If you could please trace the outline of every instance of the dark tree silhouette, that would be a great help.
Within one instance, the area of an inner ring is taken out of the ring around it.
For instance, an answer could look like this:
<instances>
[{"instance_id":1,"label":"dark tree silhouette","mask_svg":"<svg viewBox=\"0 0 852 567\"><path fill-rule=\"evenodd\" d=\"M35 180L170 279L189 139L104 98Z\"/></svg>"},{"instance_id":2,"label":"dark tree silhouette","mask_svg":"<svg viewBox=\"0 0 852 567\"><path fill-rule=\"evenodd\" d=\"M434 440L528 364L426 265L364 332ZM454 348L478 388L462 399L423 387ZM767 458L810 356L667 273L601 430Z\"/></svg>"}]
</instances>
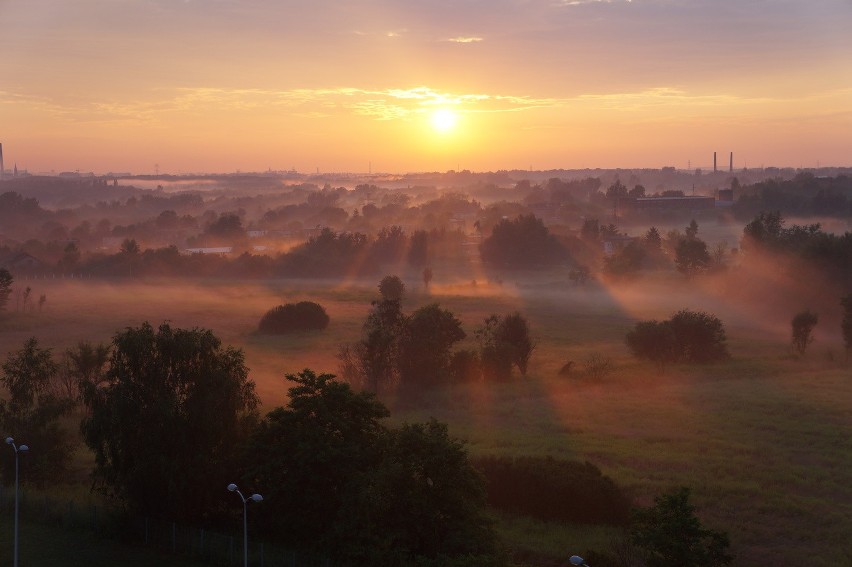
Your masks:
<instances>
[{"instance_id":1,"label":"dark tree silhouette","mask_svg":"<svg viewBox=\"0 0 852 567\"><path fill-rule=\"evenodd\" d=\"M635 510L630 526L630 539L633 544L640 548L648 565L659 567L718 567L731 564L733 557L728 553L729 541L727 533L704 528L695 514L695 508L689 502L690 490L684 487L655 497L653 507Z\"/></svg>"},{"instance_id":2,"label":"dark tree silhouette","mask_svg":"<svg viewBox=\"0 0 852 567\"><path fill-rule=\"evenodd\" d=\"M791 343L794 350L800 355L804 355L808 347L813 341L812 331L818 322L818 315L810 311L803 311L795 315L791 321L792 333Z\"/></svg>"},{"instance_id":3,"label":"dark tree silhouette","mask_svg":"<svg viewBox=\"0 0 852 567\"><path fill-rule=\"evenodd\" d=\"M480 247L480 253L483 261L491 266L518 268L552 265L567 259L567 252L552 234L551 235L541 220L532 215L525 216L521 215L514 220L503 219L494 227L491 235L484 239Z\"/></svg>"},{"instance_id":4,"label":"dark tree silhouette","mask_svg":"<svg viewBox=\"0 0 852 567\"><path fill-rule=\"evenodd\" d=\"M101 384L85 383L83 399L89 411L81 426L84 440L94 453L96 465L93 475L97 486L121 499L134 513L184 521L200 521L224 507L221 490L238 475L237 451L256 421L257 397L240 349L222 348L220 340L206 329L173 329L165 322L155 331L148 322L139 327L127 329L114 336L108 369Z\"/></svg>"}]
</instances>

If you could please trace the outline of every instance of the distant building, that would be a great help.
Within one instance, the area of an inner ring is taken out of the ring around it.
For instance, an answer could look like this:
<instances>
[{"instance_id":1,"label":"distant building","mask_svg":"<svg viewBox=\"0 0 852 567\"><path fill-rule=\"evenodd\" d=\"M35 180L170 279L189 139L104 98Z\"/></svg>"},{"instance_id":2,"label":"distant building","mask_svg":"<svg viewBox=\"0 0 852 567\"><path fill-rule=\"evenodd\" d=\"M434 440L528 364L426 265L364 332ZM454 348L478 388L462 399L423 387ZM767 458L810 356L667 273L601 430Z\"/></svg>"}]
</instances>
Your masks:
<instances>
[{"instance_id":1,"label":"distant building","mask_svg":"<svg viewBox=\"0 0 852 567\"><path fill-rule=\"evenodd\" d=\"M21 271L27 272L41 269L46 266L44 262L25 252L20 251L1 259L0 260L0 266L7 269L12 272Z\"/></svg>"},{"instance_id":2,"label":"distant building","mask_svg":"<svg viewBox=\"0 0 852 567\"><path fill-rule=\"evenodd\" d=\"M200 247L196 248L187 248L182 250L182 254L187 255L198 254L202 254L225 255L232 253L234 247Z\"/></svg>"}]
</instances>

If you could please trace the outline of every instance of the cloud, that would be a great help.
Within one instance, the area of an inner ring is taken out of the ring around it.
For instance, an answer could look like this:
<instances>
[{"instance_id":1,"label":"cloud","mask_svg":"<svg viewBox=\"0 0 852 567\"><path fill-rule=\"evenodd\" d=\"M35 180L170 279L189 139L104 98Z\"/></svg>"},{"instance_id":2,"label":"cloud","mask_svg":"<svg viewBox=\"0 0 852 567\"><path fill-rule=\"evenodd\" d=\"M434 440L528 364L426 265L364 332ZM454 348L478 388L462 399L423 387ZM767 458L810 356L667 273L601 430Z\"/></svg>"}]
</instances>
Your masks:
<instances>
[{"instance_id":1,"label":"cloud","mask_svg":"<svg viewBox=\"0 0 852 567\"><path fill-rule=\"evenodd\" d=\"M465 44L470 43L474 43L481 42L485 39L481 37L469 36L458 36L460 37L449 38L444 41Z\"/></svg>"},{"instance_id":2,"label":"cloud","mask_svg":"<svg viewBox=\"0 0 852 567\"><path fill-rule=\"evenodd\" d=\"M562 6L575 6L589 4L597 4L604 3L608 4L613 3L632 3L632 0L560 0L558 4Z\"/></svg>"},{"instance_id":3,"label":"cloud","mask_svg":"<svg viewBox=\"0 0 852 567\"><path fill-rule=\"evenodd\" d=\"M804 103L813 109L817 100L825 100L825 108L837 108L836 101L850 95L849 89L796 98L743 97L722 93L692 93L679 88L666 86L630 92L590 93L567 97L539 97L511 94L443 91L426 86L405 88L369 89L353 87L278 90L264 89L231 89L219 87L159 89L146 93L146 100L64 100L57 97L33 96L0 90L0 108L18 105L35 113L49 115L66 122L82 123L145 124L151 125L164 124L177 118L208 118L215 115L288 115L321 119L347 114L366 117L381 121L410 120L438 108L448 107L461 114L513 113L542 109L572 112L596 111L659 115L661 107L671 114L714 112L732 115L759 110L763 113Z\"/></svg>"}]
</instances>

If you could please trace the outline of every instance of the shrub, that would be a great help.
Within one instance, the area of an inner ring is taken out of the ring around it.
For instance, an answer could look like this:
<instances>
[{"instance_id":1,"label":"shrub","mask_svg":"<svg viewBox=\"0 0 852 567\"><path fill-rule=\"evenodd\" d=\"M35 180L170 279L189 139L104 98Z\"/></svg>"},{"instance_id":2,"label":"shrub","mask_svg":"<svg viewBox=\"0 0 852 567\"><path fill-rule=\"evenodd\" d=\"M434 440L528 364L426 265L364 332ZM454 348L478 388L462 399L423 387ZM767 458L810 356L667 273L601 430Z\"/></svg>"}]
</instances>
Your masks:
<instances>
[{"instance_id":1,"label":"shrub","mask_svg":"<svg viewBox=\"0 0 852 567\"><path fill-rule=\"evenodd\" d=\"M805 311L799 313L794 316L791 322L792 330L792 346L799 355L804 355L808 346L813 342L812 332L818 321L818 315L809 311Z\"/></svg>"},{"instance_id":2,"label":"shrub","mask_svg":"<svg viewBox=\"0 0 852 567\"><path fill-rule=\"evenodd\" d=\"M284 334L301 331L312 330L321 330L327 328L329 321L329 317L323 307L315 302L304 301L294 304L290 303L272 308L261 318L258 328L259 332L265 334Z\"/></svg>"},{"instance_id":3,"label":"shrub","mask_svg":"<svg viewBox=\"0 0 852 567\"><path fill-rule=\"evenodd\" d=\"M673 315L670 320L659 322L654 320L637 322L634 329L626 335L626 343L636 357L648 359L657 363L662 370L667 363L678 362L707 363L729 358L723 322L710 313L681 310Z\"/></svg>"},{"instance_id":4,"label":"shrub","mask_svg":"<svg viewBox=\"0 0 852 567\"><path fill-rule=\"evenodd\" d=\"M602 474L597 467L587 462L583 463L544 457L484 457L473 462L474 467L485 477L489 504L497 509L515 514L528 516L545 521L555 521L572 523L626 525L629 519L631 501L612 479Z\"/></svg>"},{"instance_id":5,"label":"shrub","mask_svg":"<svg viewBox=\"0 0 852 567\"><path fill-rule=\"evenodd\" d=\"M729 357L726 344L726 337L723 322L712 314L687 310L681 310L671 317L672 330L675 340L675 348L681 359L690 362L705 363L725 359Z\"/></svg>"}]
</instances>

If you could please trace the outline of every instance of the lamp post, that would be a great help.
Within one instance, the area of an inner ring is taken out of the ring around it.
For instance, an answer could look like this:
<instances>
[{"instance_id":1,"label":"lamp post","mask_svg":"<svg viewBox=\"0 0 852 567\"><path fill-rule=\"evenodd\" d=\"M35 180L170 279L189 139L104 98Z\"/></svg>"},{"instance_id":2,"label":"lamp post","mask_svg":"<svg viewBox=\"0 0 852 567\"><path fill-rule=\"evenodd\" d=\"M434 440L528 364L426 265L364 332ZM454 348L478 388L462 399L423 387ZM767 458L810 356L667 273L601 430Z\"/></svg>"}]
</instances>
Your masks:
<instances>
[{"instance_id":1,"label":"lamp post","mask_svg":"<svg viewBox=\"0 0 852 567\"><path fill-rule=\"evenodd\" d=\"M14 544L13 567L18 567L18 527L19 505L18 491L19 481L19 453L26 453L29 449L27 445L16 446L13 437L6 437L6 443L12 447L15 453L15 500L14 523Z\"/></svg>"},{"instance_id":2,"label":"lamp post","mask_svg":"<svg viewBox=\"0 0 852 567\"><path fill-rule=\"evenodd\" d=\"M575 555L573 555L569 558L569 562L573 565L583 567L589 567L589 566L582 557Z\"/></svg>"},{"instance_id":3,"label":"lamp post","mask_svg":"<svg viewBox=\"0 0 852 567\"><path fill-rule=\"evenodd\" d=\"M247 504L249 501L260 502L264 499L261 495L256 493L247 498L241 493L236 484L232 483L227 486L228 491L237 493L242 501L244 510L243 509L244 554L244 567L248 567L248 547L247 524Z\"/></svg>"}]
</instances>

